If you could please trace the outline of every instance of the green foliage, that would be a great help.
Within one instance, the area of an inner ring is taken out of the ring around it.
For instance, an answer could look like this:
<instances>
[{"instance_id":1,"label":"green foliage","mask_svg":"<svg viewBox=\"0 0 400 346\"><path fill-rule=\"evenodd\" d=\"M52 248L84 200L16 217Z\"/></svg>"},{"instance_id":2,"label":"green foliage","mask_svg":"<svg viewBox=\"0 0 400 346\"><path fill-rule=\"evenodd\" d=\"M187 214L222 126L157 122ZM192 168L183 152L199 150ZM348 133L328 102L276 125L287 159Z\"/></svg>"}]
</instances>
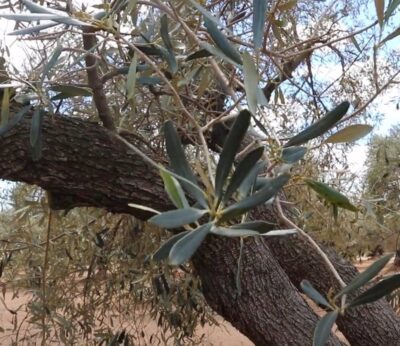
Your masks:
<instances>
[{"instance_id":1,"label":"green foliage","mask_svg":"<svg viewBox=\"0 0 400 346\"><path fill-rule=\"evenodd\" d=\"M187 161L177 132L172 123L169 121L164 124L164 132L166 140L166 145L167 153L170 159L172 169L178 174L184 178L188 180L181 183L184 189L187 190L192 197L196 198L197 201L202 207L207 208L207 202L205 201L205 197L202 191L198 185L197 179L194 175Z\"/></svg>"},{"instance_id":2,"label":"green foliage","mask_svg":"<svg viewBox=\"0 0 400 346\"><path fill-rule=\"evenodd\" d=\"M375 262L368 268L362 273L357 276L344 288L335 296L335 299L339 298L345 294L353 293L359 288L366 284L378 274L389 261L393 256L393 254L388 254Z\"/></svg>"},{"instance_id":3,"label":"green foliage","mask_svg":"<svg viewBox=\"0 0 400 346\"><path fill-rule=\"evenodd\" d=\"M96 345L100 342L107 343L124 329L126 345L149 344L163 340L168 343L179 342L183 344L202 344L202 339L193 335L195 328L202 323L210 324L216 323L209 308L204 304L198 280L189 269L185 272L164 266L160 275L160 265L145 260L148 254L153 252L165 238L164 234L154 227L144 224L127 215L111 215L104 211L86 208L74 209L68 213L52 211L52 217L46 280L52 288L47 290L45 301L42 300L44 255L46 250L46 235L49 216L46 199L42 191L28 186L18 185L13 191L15 210L1 213L0 218L1 238L9 241L0 243L0 266L2 270L2 284L7 286L6 297L14 296L11 306L19 305L27 319L18 318L11 323L12 314L2 315L4 333L13 333L14 328L19 328L23 334L15 338L21 342L23 337L39 341L41 327L46 328L49 337L62 344L81 344L83 339L86 345ZM47 311L51 311L51 318L43 327L42 316ZM148 328L150 318L152 327Z\"/></svg>"},{"instance_id":4,"label":"green foliage","mask_svg":"<svg viewBox=\"0 0 400 346\"><path fill-rule=\"evenodd\" d=\"M79 96L92 96L92 91L88 88L84 87L80 87L72 85L56 85L58 86L53 86L48 89L55 92L59 92L57 94L50 99L52 100L58 100Z\"/></svg>"},{"instance_id":5,"label":"green foliage","mask_svg":"<svg viewBox=\"0 0 400 346\"><path fill-rule=\"evenodd\" d=\"M303 280L300 285L304 293L316 303L325 307L329 307L332 308L329 303L312 285L308 280Z\"/></svg>"},{"instance_id":6,"label":"green foliage","mask_svg":"<svg viewBox=\"0 0 400 346\"><path fill-rule=\"evenodd\" d=\"M194 208L185 208L183 209L179 209L165 212L152 217L149 221L161 227L168 228L177 228L187 224L193 223L203 216L209 211L205 210L202 210Z\"/></svg>"},{"instance_id":7,"label":"green foliage","mask_svg":"<svg viewBox=\"0 0 400 346\"><path fill-rule=\"evenodd\" d=\"M251 115L248 111L242 111L238 116L232 127L229 132L228 136L225 141L222 153L216 169L215 178L215 191L217 199L220 200L223 192L223 187L226 179L230 173L235 157L239 150L242 141L246 133L250 123Z\"/></svg>"},{"instance_id":8,"label":"green foliage","mask_svg":"<svg viewBox=\"0 0 400 346\"><path fill-rule=\"evenodd\" d=\"M42 124L44 115L44 111L39 107L37 107L34 112L32 117L32 121L30 135L30 143L32 151L32 157L33 161L37 161L39 160L41 156L42 146Z\"/></svg>"},{"instance_id":9,"label":"green foliage","mask_svg":"<svg viewBox=\"0 0 400 346\"><path fill-rule=\"evenodd\" d=\"M267 1L261 0L253 0L253 27L252 25L253 33L253 38L255 49L260 49L262 45L264 36L264 30L266 18L267 6Z\"/></svg>"},{"instance_id":10,"label":"green foliage","mask_svg":"<svg viewBox=\"0 0 400 346\"><path fill-rule=\"evenodd\" d=\"M287 147L283 148L282 153L282 161L285 163L291 164L295 163L303 158L307 151L307 148L303 147L299 147L293 146L295 147Z\"/></svg>"},{"instance_id":11,"label":"green foliage","mask_svg":"<svg viewBox=\"0 0 400 346\"><path fill-rule=\"evenodd\" d=\"M259 77L257 69L254 63L253 59L249 53L245 52L243 54L243 65L244 85L246 93L247 101L250 112L254 115L256 115L257 106L258 102L258 87Z\"/></svg>"},{"instance_id":12,"label":"green foliage","mask_svg":"<svg viewBox=\"0 0 400 346\"><path fill-rule=\"evenodd\" d=\"M340 104L328 113L318 121L314 123L289 140L285 145L285 147L295 146L303 144L307 142L312 139L320 136L333 127L336 123L340 121L346 113L350 106L349 102L345 101Z\"/></svg>"},{"instance_id":13,"label":"green foliage","mask_svg":"<svg viewBox=\"0 0 400 346\"><path fill-rule=\"evenodd\" d=\"M306 178L304 180L308 186L316 192L328 202L332 204L333 206L343 208L355 212L358 210L349 200L348 198L339 192L333 189L324 183L312 180L313 179Z\"/></svg>"},{"instance_id":14,"label":"green foliage","mask_svg":"<svg viewBox=\"0 0 400 346\"><path fill-rule=\"evenodd\" d=\"M326 139L325 143L350 143L358 140L367 135L372 131L373 127L369 125L358 124L356 125L351 125L340 130Z\"/></svg>"},{"instance_id":15,"label":"green foliage","mask_svg":"<svg viewBox=\"0 0 400 346\"><path fill-rule=\"evenodd\" d=\"M316 328L314 334L313 346L325 346L328 339L329 338L332 327L336 320L339 314L336 310L331 312L327 313L318 323Z\"/></svg>"},{"instance_id":16,"label":"green foliage","mask_svg":"<svg viewBox=\"0 0 400 346\"><path fill-rule=\"evenodd\" d=\"M349 307L354 307L365 304L371 303L379 299L388 295L400 287L400 274L397 274L385 279L384 279L374 286L364 292L355 299L349 304Z\"/></svg>"},{"instance_id":17,"label":"green foliage","mask_svg":"<svg viewBox=\"0 0 400 346\"><path fill-rule=\"evenodd\" d=\"M364 287L374 278L378 275L378 274L389 261L394 254L388 254L375 262L363 272L354 277L353 280L342 289L332 298L328 297L327 299L320 293L306 280L301 281L301 287L305 294L315 302L323 306L330 311L319 321L315 329L313 345L325 345L329 337L332 327L340 313L344 313L349 309L365 304L371 303L383 297L388 295L400 287L400 275L394 275L381 281L365 290L360 294L356 295L357 290ZM352 298L350 302L346 302L347 294L352 294Z\"/></svg>"},{"instance_id":18,"label":"green foliage","mask_svg":"<svg viewBox=\"0 0 400 346\"><path fill-rule=\"evenodd\" d=\"M200 3L196 0L163 2L159 9L153 10L133 0L95 5L102 11L94 15L82 9L71 9L73 15L25 0L23 4L32 13L16 14L16 7L3 17L27 22L12 33L37 38L38 50L32 50L29 60L31 71L19 71L12 67L13 80L21 82L22 96L28 96L39 109L92 120L97 119L92 104L92 93L83 74L85 57L90 54L96 57L96 64L115 124L134 134L144 152L157 156L163 149L164 135L172 172L160 170L166 192L178 210L155 216L152 220L165 227L185 226L186 230L169 238L163 233L148 226L139 234L131 235L132 225L125 219L86 209L74 210L65 216L57 215L56 233L48 248L51 261L45 277L50 290L44 295L38 286L43 268L46 205L40 192L19 191L13 215L7 214L1 225L8 243L1 243L4 254L1 268L9 280L6 285L22 282L28 290L34 288L35 298L28 308L31 324L41 325L43 316L47 322L41 329L53 329L67 345L85 340L92 343L141 340L139 315L146 309L159 324L160 332L147 342L186 344L201 341L191 339L195 325L213 319L202 300L198 282L189 265L181 266L185 271L169 267L162 260L169 258L171 264L184 264L210 233L225 236L272 236L293 234L294 230L274 230L275 226L262 221L247 221L247 213L275 196L288 181L290 168L291 183L284 191L302 212L297 213L298 222L319 239L339 247L345 254L363 247L366 229L374 234L375 221L382 226L396 229L397 216L387 209L398 210L395 181L397 167L394 158L382 161L383 153L368 182L369 194L386 200L369 206L343 182L348 178L337 174L333 190L332 175L338 163L345 165L343 155L349 146L336 147L321 145L318 151L301 145L323 135L342 120L349 106L348 102L343 103L316 122L325 106L337 104L343 99L358 101L365 107L390 79L394 59L379 59L379 67L353 62L356 55L359 62L370 61L371 51L398 36L398 28L390 28L389 20L400 4L395 0L390 1L384 13L384 27L391 31L377 47L373 47L379 34L373 27L364 31L352 24L354 14L360 10L358 1L346 2L345 11L326 16L326 2L309 2L306 7L295 1L285 1L269 8L266 1ZM220 156L200 149L200 132L209 140L210 120L229 118L242 107L245 93L256 133L262 131L261 143L251 144L246 155L238 152L249 144L239 143L250 122L250 116L239 125L231 131ZM352 142L371 129L366 125L349 125L330 137L325 142ZM36 111L32 121L31 141L34 160L41 159L41 119ZM319 73L320 61L336 61L339 55L344 73L334 81ZM82 52L80 30L82 26L95 28L98 42L90 51ZM354 221L353 214L343 211L334 224L319 197L334 206L334 213L340 207L368 216ZM328 335L336 314L334 308L318 327L318 342ZM298 32L308 32L314 36L315 28L329 39L323 46L302 40ZM110 309L133 320L136 327L130 330L118 328L114 316L109 316ZM19 122L28 111L28 107L1 124L0 136L4 135ZM328 174L329 187L317 181L305 180L319 195L304 189L303 178L314 177L322 181L321 174ZM361 123L370 120L376 112L354 106ZM393 288L397 279L392 279L367 298L374 297ZM355 35L344 34L336 18L346 19L348 32L361 32ZM289 134L309 123L313 124L291 139ZM304 74L286 67L306 65ZM240 287L240 257L235 283ZM382 2L377 1L379 18L382 23ZM344 194L353 193L351 200L357 200L357 209ZM6 118L7 104L2 104L2 119ZM51 20L50 24L37 25L40 19ZM316 291L308 286L308 292L316 298ZM76 304L75 297L82 297L83 305ZM105 266L106 278L94 275L103 272ZM311 53L303 58L301 50ZM152 253L154 261L145 256ZM269 159L261 162L262 154ZM378 79L374 69L380 70ZM301 160L302 165L291 166Z\"/></svg>"},{"instance_id":19,"label":"green foliage","mask_svg":"<svg viewBox=\"0 0 400 346\"><path fill-rule=\"evenodd\" d=\"M211 221L191 231L174 244L170 252L169 257L169 263L172 265L179 265L189 260L196 251L200 246L203 241L210 231L212 226Z\"/></svg>"},{"instance_id":20,"label":"green foliage","mask_svg":"<svg viewBox=\"0 0 400 346\"><path fill-rule=\"evenodd\" d=\"M207 30L217 47L229 58L233 61L242 66L243 61L238 51L222 33L215 23L207 17L204 18L204 23Z\"/></svg>"},{"instance_id":21,"label":"green foliage","mask_svg":"<svg viewBox=\"0 0 400 346\"><path fill-rule=\"evenodd\" d=\"M215 187L211 194L206 191L202 192L198 186L197 180L190 168L185 156L184 151L177 132L170 121L164 125L167 152L171 165L175 172L185 179L181 183L186 185L188 191L192 191L201 196L207 196L208 206L203 210L192 207L183 207L186 197L180 193L180 181L172 179L171 175L162 173L166 190L173 204L183 206L179 209L165 212L153 216L149 221L161 227L168 228L176 228L185 226L190 229L182 238L175 236L167 241L156 253L152 258L159 259L165 259L165 253L169 251L169 264L174 265L180 265L189 259L198 248L209 233L230 237L236 236L240 237L258 235L265 233L260 231L266 225L261 222L241 224L231 228L224 225L249 211L253 208L272 199L290 179L290 175L284 174L270 180L260 190L229 205L231 197L243 183L247 177L252 175L252 168L256 166L263 153L264 148L258 148L247 154L237 166L230 180L226 192L224 189L242 141L250 124L251 114L246 110L240 112L234 122L225 141L215 172ZM269 228L264 236L290 235L296 232L292 230L270 232ZM208 222L195 228L190 228L189 224L193 224L208 213ZM256 181L254 176L249 188L253 188ZM197 198L197 202L205 201ZM189 184L187 180L196 184ZM253 227L247 230L246 226Z\"/></svg>"}]
</instances>

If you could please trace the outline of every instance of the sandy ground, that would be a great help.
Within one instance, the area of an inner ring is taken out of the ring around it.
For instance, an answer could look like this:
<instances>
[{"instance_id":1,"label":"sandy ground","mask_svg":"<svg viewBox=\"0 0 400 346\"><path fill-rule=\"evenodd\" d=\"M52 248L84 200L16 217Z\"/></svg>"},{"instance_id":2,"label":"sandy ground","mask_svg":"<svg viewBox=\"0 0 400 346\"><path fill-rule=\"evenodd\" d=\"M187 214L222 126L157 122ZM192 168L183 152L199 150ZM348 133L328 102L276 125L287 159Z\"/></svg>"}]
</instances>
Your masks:
<instances>
[{"instance_id":1,"label":"sandy ground","mask_svg":"<svg viewBox=\"0 0 400 346\"><path fill-rule=\"evenodd\" d=\"M21 294L17 297L13 297L10 292L3 292L0 296L0 345L5 346L12 345L14 339L16 318L19 325L26 315L24 312L25 304L29 301L30 297L29 293ZM250 340L240 333L226 321L219 317L216 319L223 327L212 326L214 327L207 326L203 328L199 327L198 331L198 335L205 334L203 345L210 346L250 346L254 344ZM150 335L157 330L157 323L149 318L143 331L146 335ZM385 276L400 271L391 263L382 271L381 276ZM355 263L361 271L371 264L374 260L367 260ZM18 342L18 345L23 345L32 346L41 344L36 340L27 340ZM23 324L20 331L20 336L32 333L32 330L28 330L28 324ZM312 304L310 304L320 316L324 313ZM337 335L345 342L345 339L341 333L336 331ZM6 332L1 332L2 327ZM56 345L60 343L50 343Z\"/></svg>"},{"instance_id":2,"label":"sandy ground","mask_svg":"<svg viewBox=\"0 0 400 346\"><path fill-rule=\"evenodd\" d=\"M4 297L3 294L0 299L0 346L11 346L15 340L16 327L15 323L17 318L17 325L19 325L26 315L25 311L25 305L30 299L30 293L21 294L17 297L13 297L10 292L6 292ZM216 317L217 321L221 324L221 327L215 326L198 327L196 334L200 336L204 334L203 345L210 346L249 346L254 345L250 340L225 321L220 317ZM22 325L19 334L19 339L26 339L22 341L19 341L17 345L22 345L33 346L40 345L40 337L36 338L31 338L28 336L36 333L32 330L32 326L26 323ZM147 317L144 323L145 325L143 329L144 334L150 336L157 330L157 322ZM151 345L146 341L147 337L145 337L143 342L139 345ZM57 342L49 342L48 345L61 345ZM1 332L2 327L6 332Z\"/></svg>"}]
</instances>

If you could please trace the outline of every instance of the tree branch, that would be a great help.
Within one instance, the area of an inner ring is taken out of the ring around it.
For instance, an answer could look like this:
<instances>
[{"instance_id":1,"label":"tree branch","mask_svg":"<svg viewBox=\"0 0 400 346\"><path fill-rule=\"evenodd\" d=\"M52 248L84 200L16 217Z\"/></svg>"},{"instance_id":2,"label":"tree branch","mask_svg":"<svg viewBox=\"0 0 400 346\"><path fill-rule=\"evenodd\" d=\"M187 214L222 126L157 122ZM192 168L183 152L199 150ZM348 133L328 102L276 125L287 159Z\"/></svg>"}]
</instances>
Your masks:
<instances>
[{"instance_id":1,"label":"tree branch","mask_svg":"<svg viewBox=\"0 0 400 346\"><path fill-rule=\"evenodd\" d=\"M97 109L99 117L103 124L106 128L112 131L116 130L113 119L112 115L111 110L108 105L106 96L103 87L103 83L99 75L97 65L97 59L91 54L91 50L96 46L95 28L87 27L83 29L83 44L84 48L88 53L85 57L86 68L87 68L88 83L93 92L93 100Z\"/></svg>"},{"instance_id":2,"label":"tree branch","mask_svg":"<svg viewBox=\"0 0 400 346\"><path fill-rule=\"evenodd\" d=\"M102 207L114 212L129 213L142 220L148 219L153 214L142 210L129 207L128 203L141 204L162 211L173 208L166 195L158 172L133 153L112 133L95 123L79 119L57 116L51 117L45 116L42 129L43 143L42 158L34 163L31 159L29 138L30 128L30 117L26 118L0 138L0 178L38 185L52 192L52 208L72 208L78 206ZM209 237L202 249L194 258L195 267L203 282L205 295L209 304L257 344L280 345L309 345L318 318L305 304L301 297L291 284L288 277L296 286L303 279L308 279L324 293L335 284L335 280L325 268L320 255L308 244L297 237L281 238L267 243L272 245L270 250L261 239L252 239L245 242L242 272L242 295L237 297L235 284L239 240ZM386 302L380 301L354 310L353 314L343 316L338 322L344 334L352 339L352 346L370 346L378 344L393 345L400 339L400 322ZM331 260L346 282L357 272L351 264L333 255ZM125 137L158 162L164 162L162 154L156 155L133 137ZM282 319L285 311L291 311L286 321L307 321L305 329L287 328ZM256 218L273 221L276 216L264 206ZM280 334L288 343L275 339ZM249 316L249 307L256 312ZM354 329L356 324L358 329L356 339ZM379 343L371 343L374 336ZM337 340L332 340L332 345L338 345ZM271 255L271 249L275 253L275 258Z\"/></svg>"},{"instance_id":3,"label":"tree branch","mask_svg":"<svg viewBox=\"0 0 400 346\"><path fill-rule=\"evenodd\" d=\"M0 139L0 177L6 179L38 185L51 192L53 208L71 208L77 206L104 207L111 211L131 214L142 220L148 219L152 214L142 210L129 207L128 203L141 204L162 211L173 208L165 193L162 181L156 169L144 163L140 156L134 154L112 133L97 124L82 120L56 116L52 118L45 115L42 128L43 144L42 158L34 163L31 159L29 146L30 117L24 119ZM254 342L261 345L289 345L302 346L311 343L312 334L318 318L295 289L264 243L254 239L245 242L242 271L242 294L238 297L235 281L239 240L209 237L203 246L203 250L195 255L195 267L204 285L207 302ZM300 328L287 328L283 320L287 320L291 325L296 325L295 321L306 320ZM152 159L163 162L163 157L152 154ZM332 338L329 345L341 345L337 339ZM254 314L249 315L247 309L250 305ZM291 311L290 316L284 316L284 311ZM135 145L140 147L140 142L135 141ZM256 255L256 266L252 261ZM241 307L232 311L235 306ZM214 290L213 286L220 288Z\"/></svg>"}]
</instances>

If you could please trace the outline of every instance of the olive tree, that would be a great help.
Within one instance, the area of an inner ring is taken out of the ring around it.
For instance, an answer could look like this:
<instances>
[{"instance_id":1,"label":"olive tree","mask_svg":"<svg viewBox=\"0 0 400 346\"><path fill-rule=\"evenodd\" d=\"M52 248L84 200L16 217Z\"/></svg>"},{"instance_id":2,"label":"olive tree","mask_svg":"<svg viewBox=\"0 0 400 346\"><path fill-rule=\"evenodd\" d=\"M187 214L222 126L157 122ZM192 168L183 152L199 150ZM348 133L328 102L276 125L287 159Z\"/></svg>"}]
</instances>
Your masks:
<instances>
[{"instance_id":1,"label":"olive tree","mask_svg":"<svg viewBox=\"0 0 400 346\"><path fill-rule=\"evenodd\" d=\"M187 271L192 269L206 303L257 345L302 345L343 344L337 337L329 333L334 322L352 345L395 344L400 337L399 318L382 298L399 285L399 277L395 276L372 286L367 286L392 256L384 256L363 274L329 248L323 247L295 223L296 211L285 198L284 190L299 189L318 195L332 210L334 220L342 213L362 212L361 208L319 176L321 170L332 169L340 160L347 147L332 147L338 143L349 143L371 132L371 127L364 121L373 120L366 111L376 97L397 82L399 71L395 54L386 44L397 35L398 29L391 31L390 20L397 7L397 1L391 1L386 8L378 0L373 18L358 15L369 3L361 1L324 2L292 1L213 2L181 1L119 1L95 4L98 11L75 7L69 2L54 2L47 6L24 0L21 11L11 4L12 13L2 13L1 17L16 21L18 27L10 34L33 40L28 46L30 68L25 73L14 68L12 51L3 71L0 178L37 185L46 191L51 210L70 210L77 207L103 208L113 213L128 214L174 232L156 252L150 253L145 263L161 262L159 270L168 270L167 264ZM41 312L43 328L50 319L51 306L45 303L51 287L48 275L50 236L45 241L44 263L41 267ZM301 296L301 290L327 311L321 321ZM312 174L300 164L308 161L316 164ZM12 261L6 243L4 264ZM393 55L387 59L382 59L387 50Z\"/></svg>"}]
</instances>

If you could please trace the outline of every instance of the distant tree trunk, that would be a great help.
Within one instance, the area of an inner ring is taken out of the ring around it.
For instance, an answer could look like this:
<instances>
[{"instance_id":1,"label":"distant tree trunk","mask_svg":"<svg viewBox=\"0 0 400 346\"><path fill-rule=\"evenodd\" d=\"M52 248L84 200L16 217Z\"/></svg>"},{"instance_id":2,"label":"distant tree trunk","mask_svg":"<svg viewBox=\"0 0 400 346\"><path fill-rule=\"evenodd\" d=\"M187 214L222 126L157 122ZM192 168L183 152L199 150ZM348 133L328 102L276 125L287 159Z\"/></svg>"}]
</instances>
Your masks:
<instances>
[{"instance_id":1,"label":"distant tree trunk","mask_svg":"<svg viewBox=\"0 0 400 346\"><path fill-rule=\"evenodd\" d=\"M158 172L146 165L141 158L130 152L112 133L95 123L63 117L45 117L43 125L43 156L37 163L31 160L29 142L30 121L26 118L16 127L0 138L0 178L38 185L51 192L53 209L66 209L78 206L91 206L105 208L113 212L129 213L144 221L151 215L147 212L129 207L129 202L146 205L159 210L166 210L172 208L165 194ZM271 246L275 254L275 259L266 243L258 239L246 239L244 246L240 278L242 293L238 295L235 279L239 254L239 240L209 237L194 258L194 265L202 280L206 300L214 309L258 345L310 345L317 318L290 281L297 285L301 279L308 278L317 286L326 290L332 285L329 274L320 259L307 244L296 238L286 238L279 240L281 245ZM345 316L338 322L345 336L350 336L353 345L378 345L370 342L377 332L382 344L392 345L381 331L400 340L399 322L388 305L377 303L373 309L359 310L370 314L366 320L361 313L354 313L354 319ZM149 155L159 161L163 160L162 154L148 151ZM268 219L275 219L266 209L261 215ZM341 344L337 339L331 338L330 345ZM135 135L125 137L135 142ZM349 276L354 275L354 269L349 270ZM360 328L369 332L360 332Z\"/></svg>"}]
</instances>

